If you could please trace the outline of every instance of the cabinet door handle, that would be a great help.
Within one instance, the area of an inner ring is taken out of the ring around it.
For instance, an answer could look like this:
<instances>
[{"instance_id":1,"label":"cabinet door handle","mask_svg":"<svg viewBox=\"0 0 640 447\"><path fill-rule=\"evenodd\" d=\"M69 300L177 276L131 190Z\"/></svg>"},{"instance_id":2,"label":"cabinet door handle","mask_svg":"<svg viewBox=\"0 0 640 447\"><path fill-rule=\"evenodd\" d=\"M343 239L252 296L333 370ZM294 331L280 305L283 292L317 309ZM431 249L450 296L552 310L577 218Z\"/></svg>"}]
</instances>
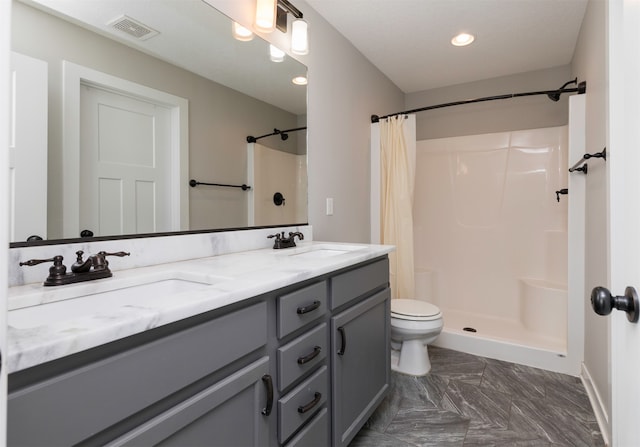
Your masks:
<instances>
[{"instance_id":1,"label":"cabinet door handle","mask_svg":"<svg viewBox=\"0 0 640 447\"><path fill-rule=\"evenodd\" d=\"M315 392L314 397L312 401L305 405L301 406L298 407L298 411L301 415L309 411L316 405L321 401L322 395L320 392Z\"/></svg>"},{"instance_id":2,"label":"cabinet door handle","mask_svg":"<svg viewBox=\"0 0 640 447\"><path fill-rule=\"evenodd\" d=\"M341 336L341 344L340 348L337 353L337 354L341 356L344 355L346 347L346 333L344 327L343 328L342 326L337 328L337 329Z\"/></svg>"},{"instance_id":3,"label":"cabinet door handle","mask_svg":"<svg viewBox=\"0 0 640 447\"><path fill-rule=\"evenodd\" d=\"M273 384L272 377L268 374L262 375L262 380L265 385L267 389L267 402L265 408L260 412L267 417L271 413L273 405Z\"/></svg>"},{"instance_id":4,"label":"cabinet door handle","mask_svg":"<svg viewBox=\"0 0 640 447\"><path fill-rule=\"evenodd\" d=\"M305 364L309 362L319 355L321 351L321 347L319 346L315 346L313 350L314 351L309 354L298 358L297 361L298 364L301 365Z\"/></svg>"},{"instance_id":5,"label":"cabinet door handle","mask_svg":"<svg viewBox=\"0 0 640 447\"><path fill-rule=\"evenodd\" d=\"M316 300L310 305L306 306L297 308L297 314L302 315L310 312L315 310L319 308L321 304L321 302L317 300Z\"/></svg>"}]
</instances>

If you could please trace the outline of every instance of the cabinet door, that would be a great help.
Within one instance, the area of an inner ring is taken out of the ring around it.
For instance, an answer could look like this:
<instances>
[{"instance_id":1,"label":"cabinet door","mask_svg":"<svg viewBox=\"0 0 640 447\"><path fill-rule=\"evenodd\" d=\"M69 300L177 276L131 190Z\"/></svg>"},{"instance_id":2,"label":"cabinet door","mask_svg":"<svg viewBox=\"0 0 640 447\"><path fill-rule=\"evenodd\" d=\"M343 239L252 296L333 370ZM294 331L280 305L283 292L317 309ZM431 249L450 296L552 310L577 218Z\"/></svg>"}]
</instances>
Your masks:
<instances>
[{"instance_id":1,"label":"cabinet door","mask_svg":"<svg viewBox=\"0 0 640 447\"><path fill-rule=\"evenodd\" d=\"M383 399L389 387L390 371L389 333L390 327L390 290L388 288L339 314L331 319L332 338L332 367L333 381L332 418L334 446L345 446L350 442Z\"/></svg>"},{"instance_id":2,"label":"cabinet door","mask_svg":"<svg viewBox=\"0 0 640 447\"><path fill-rule=\"evenodd\" d=\"M265 357L240 370L166 412L152 419L143 425L112 442L108 446L149 446L153 445L172 446L216 446L233 447L264 446L268 444L268 419L276 416L275 411L265 415L265 409L273 410L273 396L269 402L269 385L273 389L273 384L267 384L263 377L269 373L269 357Z\"/></svg>"}]
</instances>

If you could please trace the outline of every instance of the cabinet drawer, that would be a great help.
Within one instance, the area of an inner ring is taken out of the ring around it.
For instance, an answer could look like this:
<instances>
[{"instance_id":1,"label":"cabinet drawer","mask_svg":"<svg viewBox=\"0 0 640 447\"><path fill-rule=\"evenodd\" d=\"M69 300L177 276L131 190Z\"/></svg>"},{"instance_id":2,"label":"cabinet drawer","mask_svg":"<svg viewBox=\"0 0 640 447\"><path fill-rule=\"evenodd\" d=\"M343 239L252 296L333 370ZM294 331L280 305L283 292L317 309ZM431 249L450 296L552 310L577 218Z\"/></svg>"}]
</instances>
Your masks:
<instances>
[{"instance_id":1,"label":"cabinet drawer","mask_svg":"<svg viewBox=\"0 0 640 447\"><path fill-rule=\"evenodd\" d=\"M283 337L324 315L327 308L327 293L326 282L323 281L288 294L278 297L277 302L278 313L277 330L278 339Z\"/></svg>"},{"instance_id":2,"label":"cabinet drawer","mask_svg":"<svg viewBox=\"0 0 640 447\"><path fill-rule=\"evenodd\" d=\"M328 380L327 367L323 366L308 379L278 401L279 417L279 440L281 443L288 439L302 424L313 416L322 406L326 401L328 390Z\"/></svg>"},{"instance_id":3,"label":"cabinet drawer","mask_svg":"<svg viewBox=\"0 0 640 447\"><path fill-rule=\"evenodd\" d=\"M389 268L388 257L384 259L348 272L338 275L331 279L331 308L332 310L378 287L387 285L389 281Z\"/></svg>"},{"instance_id":4,"label":"cabinet drawer","mask_svg":"<svg viewBox=\"0 0 640 447\"><path fill-rule=\"evenodd\" d=\"M280 391L288 386L304 373L311 370L326 357L327 349L327 323L322 324L294 340L286 345L278 349L277 359L278 361L278 384Z\"/></svg>"},{"instance_id":5,"label":"cabinet drawer","mask_svg":"<svg viewBox=\"0 0 640 447\"><path fill-rule=\"evenodd\" d=\"M287 443L285 447L326 447L330 445L329 438L329 425L328 411L325 407L317 416L294 437Z\"/></svg>"},{"instance_id":6,"label":"cabinet drawer","mask_svg":"<svg viewBox=\"0 0 640 447\"><path fill-rule=\"evenodd\" d=\"M13 392L8 396L8 445L70 445L75 444L116 423L264 345L267 337L267 316L266 303L262 302L228 314L141 346L127 350L104 359ZM62 402L66 411L59 411Z\"/></svg>"}]
</instances>

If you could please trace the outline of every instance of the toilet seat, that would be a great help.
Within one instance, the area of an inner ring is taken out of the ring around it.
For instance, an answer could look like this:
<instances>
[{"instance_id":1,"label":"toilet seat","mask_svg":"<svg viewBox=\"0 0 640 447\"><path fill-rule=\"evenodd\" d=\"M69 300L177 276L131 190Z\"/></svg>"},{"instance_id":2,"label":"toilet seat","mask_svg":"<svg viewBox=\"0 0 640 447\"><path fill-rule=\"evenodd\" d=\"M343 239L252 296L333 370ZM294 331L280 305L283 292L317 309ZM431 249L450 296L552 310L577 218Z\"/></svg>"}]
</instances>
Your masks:
<instances>
[{"instance_id":1,"label":"toilet seat","mask_svg":"<svg viewBox=\"0 0 640 447\"><path fill-rule=\"evenodd\" d=\"M436 306L428 302L412 299L391 299L391 317L404 320L419 321L428 321L443 318L440 309Z\"/></svg>"}]
</instances>

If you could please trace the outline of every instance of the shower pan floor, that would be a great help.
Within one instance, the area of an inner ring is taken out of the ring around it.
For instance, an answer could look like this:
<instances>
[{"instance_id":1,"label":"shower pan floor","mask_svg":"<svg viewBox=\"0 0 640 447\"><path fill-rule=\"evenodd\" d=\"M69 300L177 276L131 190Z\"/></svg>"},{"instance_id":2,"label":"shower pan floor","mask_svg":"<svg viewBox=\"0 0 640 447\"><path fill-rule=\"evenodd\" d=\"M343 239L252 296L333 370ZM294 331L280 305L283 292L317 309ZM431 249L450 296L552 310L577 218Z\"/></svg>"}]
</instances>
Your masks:
<instances>
[{"instance_id":1,"label":"shower pan floor","mask_svg":"<svg viewBox=\"0 0 640 447\"><path fill-rule=\"evenodd\" d=\"M566 340L560 339L532 331L525 327L520 321L498 318L479 314L475 314L453 309L441 308L444 318L444 326L443 333L456 334L471 337L534 348L562 354L566 353ZM475 331L463 330L466 328L476 329Z\"/></svg>"}]
</instances>

